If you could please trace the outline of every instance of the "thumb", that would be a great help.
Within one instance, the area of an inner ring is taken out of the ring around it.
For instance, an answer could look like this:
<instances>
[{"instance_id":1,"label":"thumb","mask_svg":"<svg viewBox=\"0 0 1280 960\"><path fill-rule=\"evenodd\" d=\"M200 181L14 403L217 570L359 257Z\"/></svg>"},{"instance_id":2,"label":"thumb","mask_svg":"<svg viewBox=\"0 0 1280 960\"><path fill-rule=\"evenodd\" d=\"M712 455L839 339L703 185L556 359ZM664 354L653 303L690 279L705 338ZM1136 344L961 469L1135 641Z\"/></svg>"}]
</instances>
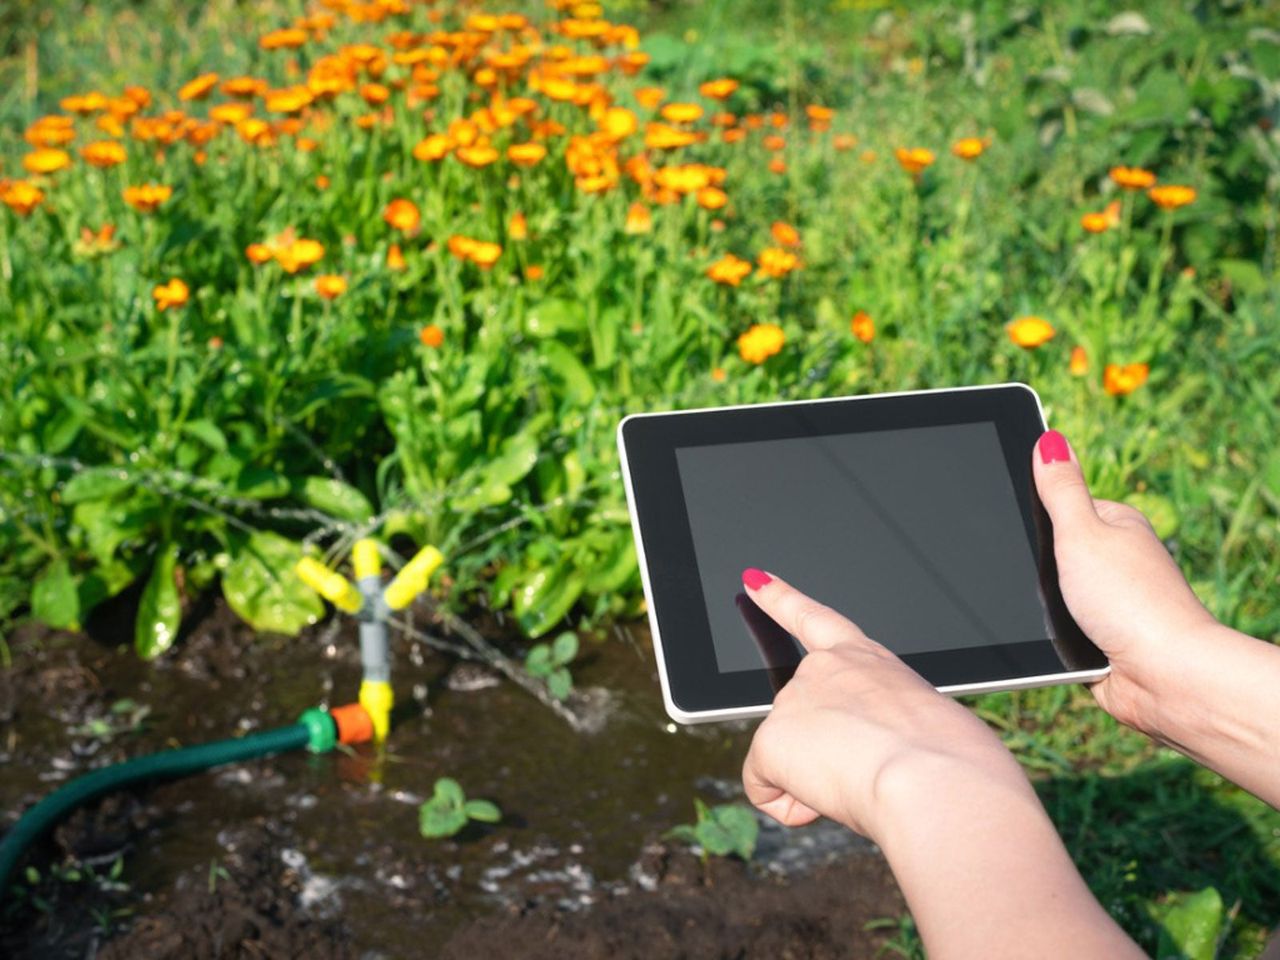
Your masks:
<instances>
[{"instance_id":1,"label":"thumb","mask_svg":"<svg viewBox=\"0 0 1280 960\"><path fill-rule=\"evenodd\" d=\"M1040 437L1033 455L1033 471L1037 490L1056 532L1098 519L1092 498L1078 461L1064 436L1056 430L1049 430Z\"/></svg>"}]
</instances>

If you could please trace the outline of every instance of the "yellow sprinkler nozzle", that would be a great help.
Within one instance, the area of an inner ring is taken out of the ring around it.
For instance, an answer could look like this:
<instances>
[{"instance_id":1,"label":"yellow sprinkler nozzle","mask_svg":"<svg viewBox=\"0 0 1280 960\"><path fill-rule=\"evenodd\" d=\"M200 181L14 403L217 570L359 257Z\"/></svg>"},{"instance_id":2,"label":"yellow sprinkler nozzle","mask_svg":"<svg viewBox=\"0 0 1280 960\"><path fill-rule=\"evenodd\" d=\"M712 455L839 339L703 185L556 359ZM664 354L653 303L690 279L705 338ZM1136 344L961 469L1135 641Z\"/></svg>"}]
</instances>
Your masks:
<instances>
[{"instance_id":1,"label":"yellow sprinkler nozzle","mask_svg":"<svg viewBox=\"0 0 1280 960\"><path fill-rule=\"evenodd\" d=\"M358 581L371 577L379 576L381 572L381 558L376 541L366 538L355 541L352 550L352 560L355 576Z\"/></svg>"},{"instance_id":2,"label":"yellow sprinkler nozzle","mask_svg":"<svg viewBox=\"0 0 1280 960\"><path fill-rule=\"evenodd\" d=\"M426 546L419 551L399 572L385 590L383 597L388 607L393 610L400 610L409 606L417 596L426 590L430 577L444 561L444 557L435 546Z\"/></svg>"},{"instance_id":3,"label":"yellow sprinkler nozzle","mask_svg":"<svg viewBox=\"0 0 1280 960\"><path fill-rule=\"evenodd\" d=\"M368 714L373 726L374 741L380 743L385 740L389 731L390 715L394 702L394 694L389 681L363 680L360 687L358 702Z\"/></svg>"},{"instance_id":4,"label":"yellow sprinkler nozzle","mask_svg":"<svg viewBox=\"0 0 1280 960\"><path fill-rule=\"evenodd\" d=\"M336 607L352 614L359 612L363 604L363 599L358 589L343 576L312 557L304 557L296 564L295 571L304 582Z\"/></svg>"}]
</instances>

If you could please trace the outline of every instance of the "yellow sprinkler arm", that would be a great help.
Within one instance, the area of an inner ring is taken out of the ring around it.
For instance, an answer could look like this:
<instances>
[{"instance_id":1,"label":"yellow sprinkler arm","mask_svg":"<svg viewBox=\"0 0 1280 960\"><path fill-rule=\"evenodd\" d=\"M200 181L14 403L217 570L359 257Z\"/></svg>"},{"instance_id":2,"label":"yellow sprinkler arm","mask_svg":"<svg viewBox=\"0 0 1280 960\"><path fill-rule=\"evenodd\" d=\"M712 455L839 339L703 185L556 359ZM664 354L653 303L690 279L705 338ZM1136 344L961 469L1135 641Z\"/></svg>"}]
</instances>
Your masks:
<instances>
[{"instance_id":1,"label":"yellow sprinkler arm","mask_svg":"<svg viewBox=\"0 0 1280 960\"><path fill-rule=\"evenodd\" d=\"M392 610L401 610L407 607L422 593L426 590L430 577L444 563L444 557L436 547L430 545L423 548L401 569L384 591L383 598L388 608Z\"/></svg>"},{"instance_id":2,"label":"yellow sprinkler arm","mask_svg":"<svg viewBox=\"0 0 1280 960\"><path fill-rule=\"evenodd\" d=\"M304 582L336 607L349 613L359 613L364 603L358 588L343 576L312 557L304 557L295 565L295 571Z\"/></svg>"}]
</instances>

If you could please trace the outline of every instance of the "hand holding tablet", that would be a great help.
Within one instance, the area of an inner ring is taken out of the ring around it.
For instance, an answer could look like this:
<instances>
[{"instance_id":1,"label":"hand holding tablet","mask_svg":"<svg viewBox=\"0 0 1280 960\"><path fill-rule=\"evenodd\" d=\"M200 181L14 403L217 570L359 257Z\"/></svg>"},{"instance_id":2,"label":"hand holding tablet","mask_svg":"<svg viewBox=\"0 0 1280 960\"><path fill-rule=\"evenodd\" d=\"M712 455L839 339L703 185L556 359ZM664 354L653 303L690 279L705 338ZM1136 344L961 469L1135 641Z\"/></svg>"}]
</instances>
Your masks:
<instances>
[{"instance_id":1,"label":"hand holding tablet","mask_svg":"<svg viewBox=\"0 0 1280 960\"><path fill-rule=\"evenodd\" d=\"M1031 452L1046 427L1036 394L1021 384L630 416L619 426L619 445L667 710L682 723L763 714L801 660L802 648L770 618L762 617L743 592L740 576L746 565L766 566L846 616L944 693L976 692L1103 677L1108 663L1069 616L1058 589L1050 524L1031 481Z\"/></svg>"}]
</instances>

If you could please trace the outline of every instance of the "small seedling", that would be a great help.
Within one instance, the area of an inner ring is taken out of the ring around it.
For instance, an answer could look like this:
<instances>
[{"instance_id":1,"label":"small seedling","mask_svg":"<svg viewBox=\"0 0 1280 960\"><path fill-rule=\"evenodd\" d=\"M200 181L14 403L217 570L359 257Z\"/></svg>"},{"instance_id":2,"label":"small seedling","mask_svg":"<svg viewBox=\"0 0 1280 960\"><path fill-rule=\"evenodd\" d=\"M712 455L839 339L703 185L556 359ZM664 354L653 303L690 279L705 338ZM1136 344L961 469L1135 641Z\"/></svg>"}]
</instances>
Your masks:
<instances>
[{"instance_id":1,"label":"small seedling","mask_svg":"<svg viewBox=\"0 0 1280 960\"><path fill-rule=\"evenodd\" d=\"M745 861L750 860L755 848L759 827L755 816L749 808L742 804L724 804L709 808L701 799L695 798L694 802L697 815L697 823L678 825L667 832L666 837L697 845L700 849L704 864L709 856L727 857L735 854Z\"/></svg>"},{"instance_id":2,"label":"small seedling","mask_svg":"<svg viewBox=\"0 0 1280 960\"><path fill-rule=\"evenodd\" d=\"M108 741L121 734L139 732L152 709L148 705L140 704L128 697L116 701L111 706L107 715L93 718L81 725L72 729L73 733L84 736L89 736L102 741Z\"/></svg>"},{"instance_id":3,"label":"small seedling","mask_svg":"<svg viewBox=\"0 0 1280 960\"><path fill-rule=\"evenodd\" d=\"M527 671L531 676L544 679L551 694L557 699L562 701L567 698L572 689L572 677L567 667L577 655L579 648L578 636L571 632L564 632L557 636L551 644L541 643L534 646L527 655L525 665Z\"/></svg>"},{"instance_id":4,"label":"small seedling","mask_svg":"<svg viewBox=\"0 0 1280 960\"><path fill-rule=\"evenodd\" d=\"M472 820L489 823L497 823L502 817L500 809L492 802L478 799L468 800L457 781L448 777L436 780L433 797L419 807L420 831L423 836L429 838L441 838L455 835Z\"/></svg>"}]
</instances>

